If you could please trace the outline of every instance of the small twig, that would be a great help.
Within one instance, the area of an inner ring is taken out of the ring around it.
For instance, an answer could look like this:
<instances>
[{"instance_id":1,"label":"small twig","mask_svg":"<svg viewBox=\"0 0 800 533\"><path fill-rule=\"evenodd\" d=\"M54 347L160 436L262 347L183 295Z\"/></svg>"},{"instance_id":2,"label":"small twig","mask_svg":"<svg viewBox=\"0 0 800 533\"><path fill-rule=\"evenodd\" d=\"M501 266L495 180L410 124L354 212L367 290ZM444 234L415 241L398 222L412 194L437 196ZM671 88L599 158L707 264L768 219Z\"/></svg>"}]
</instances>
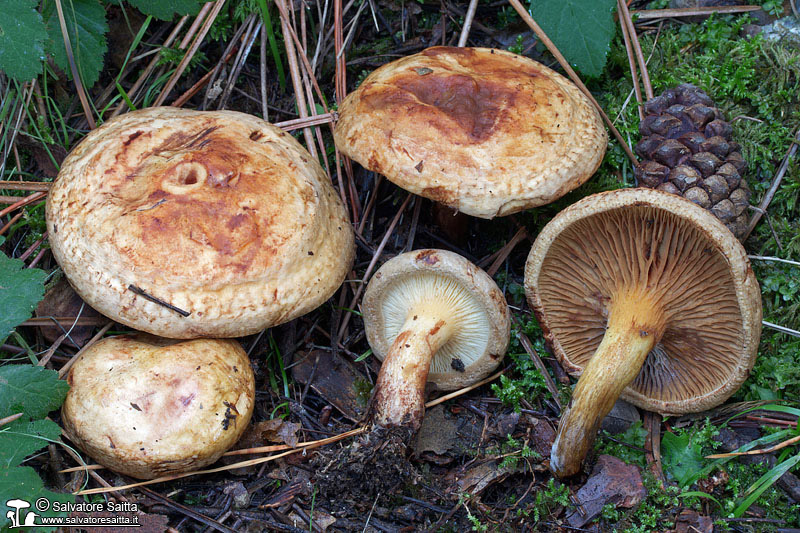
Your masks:
<instances>
[{"instance_id":1,"label":"small twig","mask_svg":"<svg viewBox=\"0 0 800 533\"><path fill-rule=\"evenodd\" d=\"M157 65L161 57L160 53L157 53L151 60L134 83L132 87L128 90L128 96L135 103L139 89L150 75ZM181 18L163 44L162 47L167 48L171 46L185 23L188 19L188 15ZM110 118L112 118L123 112L127 107L127 103L123 100L115 109ZM196 18L196 22L200 20L210 8L212 4L210 2L205 4Z\"/></svg>"},{"instance_id":2,"label":"small twig","mask_svg":"<svg viewBox=\"0 0 800 533\"><path fill-rule=\"evenodd\" d=\"M313 445L303 448L297 448L278 454L234 463L220 467L209 469L170 475L149 480L116 487L88 489L76 492L75 495L101 494L106 492L123 490L140 487L152 484L175 480L196 475L207 474L228 471L273 461L283 457L331 443L362 433L367 429L364 427L360 427L330 438L319 440Z\"/></svg>"},{"instance_id":3,"label":"small twig","mask_svg":"<svg viewBox=\"0 0 800 533\"><path fill-rule=\"evenodd\" d=\"M331 123L336 119L336 113L326 113L324 114L309 116L305 118L294 119L275 123L274 125L288 131L306 127Z\"/></svg>"},{"instance_id":4,"label":"small twig","mask_svg":"<svg viewBox=\"0 0 800 533\"><path fill-rule=\"evenodd\" d=\"M413 195L409 193L404 201L387 229L366 270L351 302L349 308L354 309L362 292L365 288L375 266L396 225L407 207ZM347 313L342 320L337 336L337 341L341 339L353 313Z\"/></svg>"},{"instance_id":5,"label":"small twig","mask_svg":"<svg viewBox=\"0 0 800 533\"><path fill-rule=\"evenodd\" d=\"M788 150L774 178L770 188L762 199L759 208L753 216L744 235L740 240L744 242L749 236L767 209L772 199L776 193L785 174L788 169L791 158L795 155L798 149L798 143L800 143L800 127L796 132L795 137Z\"/></svg>"},{"instance_id":6,"label":"small twig","mask_svg":"<svg viewBox=\"0 0 800 533\"><path fill-rule=\"evenodd\" d=\"M661 437L660 436L662 420L662 415L645 410L644 417L644 425L648 432L645 444L646 456L649 467L662 489L665 487L666 481L663 471L660 448Z\"/></svg>"},{"instance_id":7,"label":"small twig","mask_svg":"<svg viewBox=\"0 0 800 533\"><path fill-rule=\"evenodd\" d=\"M205 516L182 504L175 502L170 499L144 487L140 487L139 490L146 494L146 495L162 504L175 510L207 526L224 533L236 533L235 530L223 525L218 521Z\"/></svg>"},{"instance_id":8,"label":"small twig","mask_svg":"<svg viewBox=\"0 0 800 533\"><path fill-rule=\"evenodd\" d=\"M111 328L114 323L113 322L109 322L99 331L71 358L66 362L58 372L59 378L62 379L80 356L90 347L95 343Z\"/></svg>"},{"instance_id":9,"label":"small twig","mask_svg":"<svg viewBox=\"0 0 800 533\"><path fill-rule=\"evenodd\" d=\"M43 192L36 192L33 194L28 196L21 199L17 202L0 211L0 217L2 217L20 208L35 202L45 197L47 193Z\"/></svg>"},{"instance_id":10,"label":"small twig","mask_svg":"<svg viewBox=\"0 0 800 533\"><path fill-rule=\"evenodd\" d=\"M1 227L0 228L0 235L2 235L13 225L22 217L23 213L21 212L15 215L5 224Z\"/></svg>"},{"instance_id":11,"label":"small twig","mask_svg":"<svg viewBox=\"0 0 800 533\"><path fill-rule=\"evenodd\" d=\"M800 267L800 262L789 260L771 256L748 255L748 258L752 260L759 260L777 262L788 264Z\"/></svg>"},{"instance_id":12,"label":"small twig","mask_svg":"<svg viewBox=\"0 0 800 533\"><path fill-rule=\"evenodd\" d=\"M22 417L24 413L20 412L0 419L0 427L1 427L14 421Z\"/></svg>"},{"instance_id":13,"label":"small twig","mask_svg":"<svg viewBox=\"0 0 800 533\"><path fill-rule=\"evenodd\" d=\"M563 410L563 406L560 401L558 388L543 363L537 352L533 347L530 341L526 335L519 330L516 335L520 342L523 348L528 354L530 358L543 377L546 385L554 400L559 410L558 416ZM519 325L515 318L513 321Z\"/></svg>"},{"instance_id":14,"label":"small twig","mask_svg":"<svg viewBox=\"0 0 800 533\"><path fill-rule=\"evenodd\" d=\"M627 24L622 16L620 16L620 24L628 58L629 66L631 72L633 88L638 104L638 113L641 121L645 120L644 119L643 100L640 86L639 85L638 75L636 65L635 53L632 47ZM624 4L624 0L618 0L618 5Z\"/></svg>"},{"instance_id":15,"label":"small twig","mask_svg":"<svg viewBox=\"0 0 800 533\"><path fill-rule=\"evenodd\" d=\"M50 326L54 324L58 327L64 325L91 326L97 326L106 324L108 319L104 317L54 317L49 316L45 317L39 317L31 318L23 322L20 326L35 327Z\"/></svg>"},{"instance_id":16,"label":"small twig","mask_svg":"<svg viewBox=\"0 0 800 533\"><path fill-rule=\"evenodd\" d=\"M653 98L653 91L647 67L633 22L631 15L624 0L618 0L620 13L620 17L624 22L627 27L632 46L635 53L641 74L646 97L648 100Z\"/></svg>"},{"instance_id":17,"label":"small twig","mask_svg":"<svg viewBox=\"0 0 800 533\"><path fill-rule=\"evenodd\" d=\"M34 242L31 246L18 257L19 260L25 261L44 241L47 237L47 232L44 232L41 237Z\"/></svg>"},{"instance_id":18,"label":"small twig","mask_svg":"<svg viewBox=\"0 0 800 533\"><path fill-rule=\"evenodd\" d=\"M769 448L760 449L741 452L733 452L706 456L707 459L711 459L724 458L771 453L794 444L800 441L800 435L798 435Z\"/></svg>"},{"instance_id":19,"label":"small twig","mask_svg":"<svg viewBox=\"0 0 800 533\"><path fill-rule=\"evenodd\" d=\"M173 74L167 82L153 105L156 106L162 105L165 100L174 87L194 56L223 6L226 0L216 0L210 13L205 22Z\"/></svg>"},{"instance_id":20,"label":"small twig","mask_svg":"<svg viewBox=\"0 0 800 533\"><path fill-rule=\"evenodd\" d=\"M260 56L259 60L260 74L260 96L262 111L262 117L265 121L269 121L268 108L267 77L266 47L267 43L267 28L262 24L260 35Z\"/></svg>"},{"instance_id":21,"label":"small twig","mask_svg":"<svg viewBox=\"0 0 800 533\"><path fill-rule=\"evenodd\" d=\"M478 0L471 0L467 11L462 29L457 46L462 47L466 46L467 41L477 7L478 3Z\"/></svg>"},{"instance_id":22,"label":"small twig","mask_svg":"<svg viewBox=\"0 0 800 533\"><path fill-rule=\"evenodd\" d=\"M548 37L518 0L508 0L511 5L520 16L533 31L565 70L570 78L578 87L581 91L593 104L600 114L619 143L634 165L638 164L638 160L630 148L605 112L554 44Z\"/></svg>"},{"instance_id":23,"label":"small twig","mask_svg":"<svg viewBox=\"0 0 800 533\"><path fill-rule=\"evenodd\" d=\"M761 10L761 6L751 5L744 5L742 6L725 6L707 7L685 8L665 9L643 10L635 10L631 13L638 15L638 20L648 20L664 18L673 18L691 16L709 16L716 13L720 14L743 13Z\"/></svg>"},{"instance_id":24,"label":"small twig","mask_svg":"<svg viewBox=\"0 0 800 533\"><path fill-rule=\"evenodd\" d=\"M0 181L0 190L21 190L28 191L47 192L53 184L48 182L17 181Z\"/></svg>"},{"instance_id":25,"label":"small twig","mask_svg":"<svg viewBox=\"0 0 800 533\"><path fill-rule=\"evenodd\" d=\"M132 284L128 285L128 289L136 294L141 296L148 300L160 305L177 313L184 317L188 317L191 313L181 309L167 302L149 294L142 289Z\"/></svg>"},{"instance_id":26,"label":"small twig","mask_svg":"<svg viewBox=\"0 0 800 533\"><path fill-rule=\"evenodd\" d=\"M285 38L284 42L290 74L295 95L298 112L301 118L307 118L309 115L301 78L297 57L298 53L293 38ZM288 19L288 10L284 4L285 0L275 0L275 3L279 10L282 30L284 36L290 36L290 22ZM317 148L310 128L304 128L303 131L307 149L316 160L317 157Z\"/></svg>"},{"instance_id":27,"label":"small twig","mask_svg":"<svg viewBox=\"0 0 800 533\"><path fill-rule=\"evenodd\" d=\"M795 330L766 321L762 320L762 324L767 327L796 337L800 337L800 331Z\"/></svg>"},{"instance_id":28,"label":"small twig","mask_svg":"<svg viewBox=\"0 0 800 533\"><path fill-rule=\"evenodd\" d=\"M438 405L448 400L458 397L495 380L507 370L504 369L478 382L438 398L430 401L425 404L425 408L429 408Z\"/></svg>"},{"instance_id":29,"label":"small twig","mask_svg":"<svg viewBox=\"0 0 800 533\"><path fill-rule=\"evenodd\" d=\"M96 124L92 111L88 101L84 87L75 62L65 19L63 12L61 0L56 0L55 2L66 53L73 79L84 114L90 129L96 129Z\"/></svg>"},{"instance_id":30,"label":"small twig","mask_svg":"<svg viewBox=\"0 0 800 533\"><path fill-rule=\"evenodd\" d=\"M501 248L492 264L486 271L490 277L494 277L494 276L500 267L506 260L510 254L517 245L528 237L527 231L524 226L520 226L517 231L508 243Z\"/></svg>"},{"instance_id":31,"label":"small twig","mask_svg":"<svg viewBox=\"0 0 800 533\"><path fill-rule=\"evenodd\" d=\"M209 83L214 76L219 72L216 68L208 72L190 88L169 105L173 107L180 107L193 96ZM223 58L220 62L221 65L225 65L237 50L237 47L231 47L227 54Z\"/></svg>"}]
</instances>

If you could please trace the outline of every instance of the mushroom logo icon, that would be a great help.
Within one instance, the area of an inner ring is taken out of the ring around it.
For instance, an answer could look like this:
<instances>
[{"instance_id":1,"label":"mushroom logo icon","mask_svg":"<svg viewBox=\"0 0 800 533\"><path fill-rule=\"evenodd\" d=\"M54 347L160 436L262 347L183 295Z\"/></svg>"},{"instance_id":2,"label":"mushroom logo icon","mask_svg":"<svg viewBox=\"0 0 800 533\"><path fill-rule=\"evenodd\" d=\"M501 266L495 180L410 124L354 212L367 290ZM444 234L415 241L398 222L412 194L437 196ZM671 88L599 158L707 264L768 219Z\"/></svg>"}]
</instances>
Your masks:
<instances>
[{"instance_id":1,"label":"mushroom logo icon","mask_svg":"<svg viewBox=\"0 0 800 533\"><path fill-rule=\"evenodd\" d=\"M27 512L25 518L24 522L20 522L20 510L29 508L31 504L25 500L17 499L13 499L6 501L6 506L14 510L7 511L6 516L11 522L9 529L11 529L35 525L35 520L38 515L37 513Z\"/></svg>"}]
</instances>

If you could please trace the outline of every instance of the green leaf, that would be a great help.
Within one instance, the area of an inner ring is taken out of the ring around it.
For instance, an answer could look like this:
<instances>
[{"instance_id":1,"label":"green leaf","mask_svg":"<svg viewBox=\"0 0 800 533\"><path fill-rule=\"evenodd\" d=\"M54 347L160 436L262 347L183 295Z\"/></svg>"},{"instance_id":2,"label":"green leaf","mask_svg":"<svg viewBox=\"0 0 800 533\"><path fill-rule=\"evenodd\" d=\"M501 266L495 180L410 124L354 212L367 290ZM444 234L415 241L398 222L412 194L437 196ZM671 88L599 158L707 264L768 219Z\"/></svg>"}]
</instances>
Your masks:
<instances>
[{"instance_id":1,"label":"green leaf","mask_svg":"<svg viewBox=\"0 0 800 533\"><path fill-rule=\"evenodd\" d=\"M26 457L47 445L49 441L55 441L60 437L61 429L54 421L43 419L30 422L22 420L18 420L0 429L0 466L9 467L19 465Z\"/></svg>"},{"instance_id":2,"label":"green leaf","mask_svg":"<svg viewBox=\"0 0 800 533\"><path fill-rule=\"evenodd\" d=\"M692 481L695 474L703 469L704 464L701 446L693 442L688 432L679 436L673 433L666 432L662 438L661 444L662 462L665 469L670 475L682 488Z\"/></svg>"},{"instance_id":3,"label":"green leaf","mask_svg":"<svg viewBox=\"0 0 800 533\"><path fill-rule=\"evenodd\" d=\"M30 503L31 507L27 509L20 509L21 522L25 520L28 512L35 512L38 516L35 521L40 524L42 516L52 517L59 516L66 516L67 512L57 512L52 510L52 502L57 501L64 503L69 502L74 502L74 495L66 493L55 493L44 489L43 482L32 467L8 467L0 466L0 518L2 526L11 525L5 520L9 513L15 510L6 505L8 500L19 499ZM46 498L49 503L49 509L42 511L36 508L35 501L40 498ZM48 531L54 531L55 528L36 527L35 532Z\"/></svg>"},{"instance_id":4,"label":"green leaf","mask_svg":"<svg viewBox=\"0 0 800 533\"><path fill-rule=\"evenodd\" d=\"M37 76L41 70L41 65L44 58L44 42L47 36L41 15L36 11L37 2L33 0L2 0L2 17L0 17L0 70L20 82L29 80Z\"/></svg>"},{"instance_id":5,"label":"green leaf","mask_svg":"<svg viewBox=\"0 0 800 533\"><path fill-rule=\"evenodd\" d=\"M613 36L615 32L615 23L612 15L617 2L613 0L530 0L530 13L571 65L587 76L596 77L602 73Z\"/></svg>"},{"instance_id":6,"label":"green leaf","mask_svg":"<svg viewBox=\"0 0 800 533\"><path fill-rule=\"evenodd\" d=\"M8 258L5 254L0 253L0 310L0 343L4 342L14 328L26 319L30 317L37 304L41 301L44 295L44 282L46 278L46 273L38 269L25 269L23 261Z\"/></svg>"},{"instance_id":7,"label":"green leaf","mask_svg":"<svg viewBox=\"0 0 800 533\"><path fill-rule=\"evenodd\" d=\"M86 88L90 88L98 80L107 48L105 36L108 30L104 8L98 0L60 0L73 54L81 80ZM44 0L42 13L47 27L48 40L48 51L53 57L57 65L72 79L72 72L69 66L55 0Z\"/></svg>"},{"instance_id":8,"label":"green leaf","mask_svg":"<svg viewBox=\"0 0 800 533\"><path fill-rule=\"evenodd\" d=\"M138 9L143 13L162 20L171 20L175 14L182 15L194 15L198 13L203 2L199 0L173 0L166 2L163 0L129 0L130 4Z\"/></svg>"},{"instance_id":9,"label":"green leaf","mask_svg":"<svg viewBox=\"0 0 800 533\"><path fill-rule=\"evenodd\" d=\"M23 411L30 419L44 418L49 412L58 408L63 402L69 388L66 382L58 379L58 372L37 366L27 365L8 365L0 367L0 419Z\"/></svg>"}]
</instances>

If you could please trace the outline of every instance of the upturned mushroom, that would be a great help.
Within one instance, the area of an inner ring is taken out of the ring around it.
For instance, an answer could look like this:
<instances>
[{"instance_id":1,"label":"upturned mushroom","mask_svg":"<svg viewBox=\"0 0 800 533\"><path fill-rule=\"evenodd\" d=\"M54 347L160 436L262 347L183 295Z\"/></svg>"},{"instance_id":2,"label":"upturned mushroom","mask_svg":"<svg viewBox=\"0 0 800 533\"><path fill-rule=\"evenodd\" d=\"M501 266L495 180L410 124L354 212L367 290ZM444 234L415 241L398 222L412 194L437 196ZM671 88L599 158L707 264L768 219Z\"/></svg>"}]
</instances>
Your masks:
<instances>
[{"instance_id":1,"label":"upturned mushroom","mask_svg":"<svg viewBox=\"0 0 800 533\"><path fill-rule=\"evenodd\" d=\"M255 397L254 378L247 355L236 341L205 339L181 342L144 336L119 336L104 339L88 348L75 362L65 379L71 385L61 412L65 433L74 444L101 464L115 471L143 479L194 470L214 462L237 441L247 427L253 411Z\"/></svg>"},{"instance_id":2,"label":"upturned mushroom","mask_svg":"<svg viewBox=\"0 0 800 533\"><path fill-rule=\"evenodd\" d=\"M442 250L424 249L401 254L386 262L373 276L364 295L362 307L367 339L375 354L383 362L374 389L371 407L373 422L382 427L403 426L415 432L419 427L424 413L426 382L432 382L441 390L455 390L479 380L493 370L502 360L508 343L510 322L505 298L489 275L458 254Z\"/></svg>"},{"instance_id":3,"label":"upturned mushroom","mask_svg":"<svg viewBox=\"0 0 800 533\"><path fill-rule=\"evenodd\" d=\"M363 166L382 175L403 189L476 217L491 218L550 203L588 180L602 161L608 140L598 112L574 84L554 71L526 57L501 50L482 48L435 47L381 66L341 103L334 135L337 148Z\"/></svg>"},{"instance_id":4,"label":"upturned mushroom","mask_svg":"<svg viewBox=\"0 0 800 533\"><path fill-rule=\"evenodd\" d=\"M526 295L557 358L571 374L580 376L569 407L561 418L549 465L558 477L576 474L595 437L599 425L619 396L641 408L668 415L702 411L722 403L741 386L755 362L761 327L761 294L742 245L716 217L691 202L667 193L646 189L625 189L588 196L557 215L540 233L528 257L525 272Z\"/></svg>"},{"instance_id":5,"label":"upturned mushroom","mask_svg":"<svg viewBox=\"0 0 800 533\"><path fill-rule=\"evenodd\" d=\"M47 199L47 225L53 253L74 288L90 306L115 320L136 329L171 338L234 337L251 334L309 312L328 299L341 284L352 264L355 238L346 211L322 168L292 136L256 117L232 111L203 112L163 107L139 110L114 118L90 133L67 157Z\"/></svg>"}]
</instances>

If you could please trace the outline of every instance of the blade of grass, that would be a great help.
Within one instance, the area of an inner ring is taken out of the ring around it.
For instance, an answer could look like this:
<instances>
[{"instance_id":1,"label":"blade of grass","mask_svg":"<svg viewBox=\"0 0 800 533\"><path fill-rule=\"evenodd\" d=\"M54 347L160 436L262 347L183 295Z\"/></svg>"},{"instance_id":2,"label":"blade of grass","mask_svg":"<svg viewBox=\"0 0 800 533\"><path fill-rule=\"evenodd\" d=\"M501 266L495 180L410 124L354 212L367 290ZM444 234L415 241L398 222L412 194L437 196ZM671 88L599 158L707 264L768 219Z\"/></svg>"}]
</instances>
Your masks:
<instances>
[{"instance_id":1,"label":"blade of grass","mask_svg":"<svg viewBox=\"0 0 800 533\"><path fill-rule=\"evenodd\" d=\"M258 0L258 5L261 12L263 21L270 47L273 59L277 69L279 85L282 91L284 91L286 87L286 79L285 72L276 39L273 23L267 5L266 0Z\"/></svg>"},{"instance_id":2,"label":"blade of grass","mask_svg":"<svg viewBox=\"0 0 800 533\"><path fill-rule=\"evenodd\" d=\"M741 518L747 510L760 496L765 491L787 472L800 462L800 452L791 458L776 465L749 487L745 494L746 496L733 512L734 518Z\"/></svg>"},{"instance_id":3,"label":"blade of grass","mask_svg":"<svg viewBox=\"0 0 800 533\"><path fill-rule=\"evenodd\" d=\"M55 0L55 2L66 53L73 79L84 114L90 129L95 129L96 125L90 104L87 98L85 89L76 65L63 11L61 0Z\"/></svg>"}]
</instances>

